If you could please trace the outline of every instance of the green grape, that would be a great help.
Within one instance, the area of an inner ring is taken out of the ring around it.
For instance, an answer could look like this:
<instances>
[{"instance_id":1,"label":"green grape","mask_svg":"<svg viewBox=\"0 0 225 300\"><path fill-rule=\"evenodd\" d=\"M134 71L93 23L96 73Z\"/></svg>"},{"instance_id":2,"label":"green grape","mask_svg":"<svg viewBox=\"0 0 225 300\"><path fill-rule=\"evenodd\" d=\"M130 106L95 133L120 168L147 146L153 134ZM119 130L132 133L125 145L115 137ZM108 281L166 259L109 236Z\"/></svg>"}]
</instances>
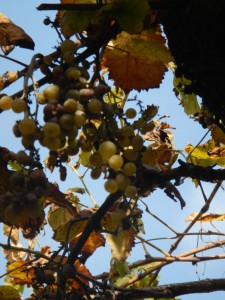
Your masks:
<instances>
[{"instance_id":1,"label":"green grape","mask_svg":"<svg viewBox=\"0 0 225 300\"><path fill-rule=\"evenodd\" d=\"M36 128L36 124L35 121L29 118L25 118L19 122L19 129L22 135L24 135L33 134Z\"/></svg>"},{"instance_id":2,"label":"green grape","mask_svg":"<svg viewBox=\"0 0 225 300\"><path fill-rule=\"evenodd\" d=\"M95 98L93 98L93 100L92 98L88 104L88 109L91 113L98 114L101 112L102 108L102 102L99 100Z\"/></svg>"},{"instance_id":3,"label":"green grape","mask_svg":"<svg viewBox=\"0 0 225 300\"><path fill-rule=\"evenodd\" d=\"M105 190L109 193L115 193L118 189L118 185L115 179L109 179L105 182L104 186Z\"/></svg>"},{"instance_id":4,"label":"green grape","mask_svg":"<svg viewBox=\"0 0 225 300\"><path fill-rule=\"evenodd\" d=\"M63 114L59 119L59 123L61 127L65 130L71 130L73 128L75 121L74 123L74 118L72 114Z\"/></svg>"},{"instance_id":5,"label":"green grape","mask_svg":"<svg viewBox=\"0 0 225 300\"><path fill-rule=\"evenodd\" d=\"M19 123L17 122L13 125L13 129L12 127L13 131L13 132L15 136L16 137L21 137L21 133L19 127Z\"/></svg>"},{"instance_id":6,"label":"green grape","mask_svg":"<svg viewBox=\"0 0 225 300\"><path fill-rule=\"evenodd\" d=\"M26 103L23 99L17 98L13 101L12 106L12 110L16 113L20 113L25 111L27 107L26 104Z\"/></svg>"},{"instance_id":7,"label":"green grape","mask_svg":"<svg viewBox=\"0 0 225 300\"><path fill-rule=\"evenodd\" d=\"M42 141L43 145L49 149L52 150L56 150L61 148L62 147L60 138L58 137L50 137L44 136L44 137Z\"/></svg>"},{"instance_id":8,"label":"green grape","mask_svg":"<svg viewBox=\"0 0 225 300\"><path fill-rule=\"evenodd\" d=\"M75 100L79 100L80 98L80 91L77 89L72 89L68 90L66 94L66 98L71 98Z\"/></svg>"},{"instance_id":9,"label":"green grape","mask_svg":"<svg viewBox=\"0 0 225 300\"><path fill-rule=\"evenodd\" d=\"M100 167L103 163L103 159L101 154L97 151L98 152L94 152L90 157L90 164L95 167Z\"/></svg>"},{"instance_id":10,"label":"green grape","mask_svg":"<svg viewBox=\"0 0 225 300\"><path fill-rule=\"evenodd\" d=\"M44 95L44 91L40 91L37 95L36 97L39 104L46 104L47 102L47 100Z\"/></svg>"},{"instance_id":11,"label":"green grape","mask_svg":"<svg viewBox=\"0 0 225 300\"><path fill-rule=\"evenodd\" d=\"M75 52L77 47L75 43L72 41L68 39L63 41L62 42L60 45L60 51L63 53L67 53L65 52L70 51L74 53Z\"/></svg>"},{"instance_id":12,"label":"green grape","mask_svg":"<svg viewBox=\"0 0 225 300\"><path fill-rule=\"evenodd\" d=\"M144 142L143 138L139 135L134 135L136 136L132 137L131 142L131 146L132 144L133 149L138 151L142 149L143 147Z\"/></svg>"},{"instance_id":13,"label":"green grape","mask_svg":"<svg viewBox=\"0 0 225 300\"><path fill-rule=\"evenodd\" d=\"M96 180L97 179L100 177L102 172L101 173L101 168L96 168L92 169L90 174L91 178Z\"/></svg>"},{"instance_id":14,"label":"green grape","mask_svg":"<svg viewBox=\"0 0 225 300\"><path fill-rule=\"evenodd\" d=\"M136 165L132 162L127 162L123 167L123 173L127 176L131 176L135 174L137 170L137 169Z\"/></svg>"},{"instance_id":15,"label":"green grape","mask_svg":"<svg viewBox=\"0 0 225 300\"><path fill-rule=\"evenodd\" d=\"M102 155L103 159L107 161L111 156L115 154L117 150L116 146L113 142L109 141L105 141L101 143L99 147L99 153Z\"/></svg>"},{"instance_id":16,"label":"green grape","mask_svg":"<svg viewBox=\"0 0 225 300\"><path fill-rule=\"evenodd\" d=\"M48 122L44 124L43 128L43 132L46 137L54 137L59 136L61 131L60 126L56 123L50 122Z\"/></svg>"},{"instance_id":17,"label":"green grape","mask_svg":"<svg viewBox=\"0 0 225 300\"><path fill-rule=\"evenodd\" d=\"M12 108L13 100L13 98L9 96L5 96L7 95L3 96L0 98L0 109L4 110L8 110Z\"/></svg>"},{"instance_id":18,"label":"green grape","mask_svg":"<svg viewBox=\"0 0 225 300\"><path fill-rule=\"evenodd\" d=\"M137 187L133 185L130 185L126 187L124 192L126 197L131 198L135 197L136 196L138 191Z\"/></svg>"},{"instance_id":19,"label":"green grape","mask_svg":"<svg viewBox=\"0 0 225 300\"><path fill-rule=\"evenodd\" d=\"M85 88L87 84L87 79L86 78L81 76L79 79L80 85L81 83L81 88Z\"/></svg>"},{"instance_id":20,"label":"green grape","mask_svg":"<svg viewBox=\"0 0 225 300\"><path fill-rule=\"evenodd\" d=\"M125 137L130 137L134 135L134 128L132 126L128 125L124 126L124 127L120 129L120 133Z\"/></svg>"},{"instance_id":21,"label":"green grape","mask_svg":"<svg viewBox=\"0 0 225 300\"><path fill-rule=\"evenodd\" d=\"M74 57L74 53L71 51L66 51L68 52L63 53L63 59L66 64L69 64L73 63L75 58Z\"/></svg>"},{"instance_id":22,"label":"green grape","mask_svg":"<svg viewBox=\"0 0 225 300\"><path fill-rule=\"evenodd\" d=\"M77 103L78 105L77 101L71 98L67 99L63 104L63 107L65 111L69 113L73 113L75 112L77 108Z\"/></svg>"},{"instance_id":23,"label":"green grape","mask_svg":"<svg viewBox=\"0 0 225 300\"><path fill-rule=\"evenodd\" d=\"M124 152L124 156L127 160L132 161L136 161L138 157L138 152L132 149L126 149Z\"/></svg>"},{"instance_id":24,"label":"green grape","mask_svg":"<svg viewBox=\"0 0 225 300\"><path fill-rule=\"evenodd\" d=\"M92 89L86 88L82 88L84 89L80 89L79 94L80 92L80 100L83 102L85 102L92 98L94 95L94 90Z\"/></svg>"},{"instance_id":25,"label":"green grape","mask_svg":"<svg viewBox=\"0 0 225 300\"><path fill-rule=\"evenodd\" d=\"M123 148L130 146L130 139L127 137L122 137L124 136L118 138L118 145Z\"/></svg>"},{"instance_id":26,"label":"green grape","mask_svg":"<svg viewBox=\"0 0 225 300\"><path fill-rule=\"evenodd\" d=\"M59 96L59 92L60 90L58 85L49 85L49 86L45 88L43 92L44 94L45 99L49 100L47 101L53 100L57 100Z\"/></svg>"},{"instance_id":27,"label":"green grape","mask_svg":"<svg viewBox=\"0 0 225 300\"><path fill-rule=\"evenodd\" d=\"M136 117L137 113L135 109L133 108L128 108L125 113L125 114L127 118L132 119Z\"/></svg>"},{"instance_id":28,"label":"green grape","mask_svg":"<svg viewBox=\"0 0 225 300\"><path fill-rule=\"evenodd\" d=\"M130 186L130 181L128 177L121 173L120 173L118 174L117 174L115 179L118 185L118 188L121 190L125 190L125 189L129 184Z\"/></svg>"},{"instance_id":29,"label":"green grape","mask_svg":"<svg viewBox=\"0 0 225 300\"><path fill-rule=\"evenodd\" d=\"M24 152L26 151L21 150L17 152L15 157L17 162L20 164L29 165L31 162L31 158Z\"/></svg>"},{"instance_id":30,"label":"green grape","mask_svg":"<svg viewBox=\"0 0 225 300\"><path fill-rule=\"evenodd\" d=\"M21 142L25 149L29 150L33 149L35 140L35 138L33 134L27 134L23 136L22 135L22 139Z\"/></svg>"},{"instance_id":31,"label":"green grape","mask_svg":"<svg viewBox=\"0 0 225 300\"><path fill-rule=\"evenodd\" d=\"M123 158L119 155L115 154L113 155L109 158L108 163L109 167L114 170L119 170L123 165Z\"/></svg>"},{"instance_id":32,"label":"green grape","mask_svg":"<svg viewBox=\"0 0 225 300\"><path fill-rule=\"evenodd\" d=\"M77 80L81 77L81 73L78 69L74 67L72 67L68 68L65 72L65 77L70 80Z\"/></svg>"},{"instance_id":33,"label":"green grape","mask_svg":"<svg viewBox=\"0 0 225 300\"><path fill-rule=\"evenodd\" d=\"M85 113L81 110L77 110L74 115L74 122L76 127L77 125L77 128L80 128L86 121L86 117Z\"/></svg>"},{"instance_id":34,"label":"green grape","mask_svg":"<svg viewBox=\"0 0 225 300\"><path fill-rule=\"evenodd\" d=\"M88 70L87 72L87 68L83 67L78 67L78 68L81 73L81 77L86 78L84 79L89 80L90 76Z\"/></svg>"}]
</instances>

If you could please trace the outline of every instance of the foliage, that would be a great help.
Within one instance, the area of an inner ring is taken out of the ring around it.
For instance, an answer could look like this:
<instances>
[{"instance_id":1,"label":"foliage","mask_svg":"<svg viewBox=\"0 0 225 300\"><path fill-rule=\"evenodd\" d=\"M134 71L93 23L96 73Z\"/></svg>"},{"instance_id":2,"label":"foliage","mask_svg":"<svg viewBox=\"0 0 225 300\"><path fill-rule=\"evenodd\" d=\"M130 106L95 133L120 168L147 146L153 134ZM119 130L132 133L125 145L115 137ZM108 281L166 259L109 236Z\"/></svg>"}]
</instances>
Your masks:
<instances>
[{"instance_id":1,"label":"foliage","mask_svg":"<svg viewBox=\"0 0 225 300\"><path fill-rule=\"evenodd\" d=\"M24 69L17 72L8 70L0 78L0 87L2 91L20 78L24 78L22 90L12 95L2 94L0 98L0 113L10 110L19 116L12 128L15 138L21 138L21 151L15 152L0 146L0 220L4 225L4 233L8 239L8 244L0 243L6 255L7 263L5 285L0 287L1 299L21 299L24 285L32 288L32 293L28 299L169 299L191 292L188 283L160 285L160 272L163 267L177 261L197 263L202 261L225 258L223 253L204 257L204 250L218 248L225 244L224 240L217 241L212 239L220 234L213 232L207 232L213 242L180 254L172 254L197 222L224 221L224 213L207 213L213 199L225 178L225 171L214 166L225 167L224 147L225 140L223 123L205 102L201 103L192 89L197 82L187 78L181 67L182 63L171 54L162 30L163 19L152 1L125 0L105 1L62 1L55 20L45 19L44 24L58 31L61 42L55 45L55 51L49 55L35 54L29 65L22 64ZM159 87L168 67L174 65L174 90L184 108L185 113L208 129L211 134L210 140L197 146L187 145L184 151L176 150L173 144L172 126L158 116L159 107L130 97L131 90L141 91ZM200 186L205 203L199 211L186 218L190 223L182 233L175 230L160 218L152 213L144 200L159 188L171 199L179 202L182 210L186 204L177 187L182 184L185 178L192 178L196 186ZM33 49L34 42L25 32L6 17L0 13L0 43L6 55L16 46ZM146 213L173 233L170 249L166 251L142 236L146 233L142 206ZM110 271L99 275L92 274L86 266L87 260L101 247L107 243L111 250ZM66 181L69 168L77 175L83 186L60 192L60 183L52 184L46 176L46 169L59 172L61 181ZM99 184L103 184L108 196L102 204L97 203L88 190L82 170ZM210 280L192 284L195 292L224 290L224 280ZM45 230L51 230L58 249L51 249L49 244L36 251L35 238ZM128 264L127 260L138 243L142 243L145 259ZM207 198L202 187L202 181L208 181L215 185L211 195ZM89 207L81 201L80 194L89 195L94 207ZM29 242L29 248L22 247L19 233ZM34 77L37 70L42 71L42 77L37 84ZM158 251L161 256L150 256L148 248ZM42 149L48 150L43 164ZM199 238L204 233L193 232ZM32 79L32 86L28 85L28 79ZM156 5L165 1L155 1ZM181 154L185 162L178 158Z\"/></svg>"}]
</instances>

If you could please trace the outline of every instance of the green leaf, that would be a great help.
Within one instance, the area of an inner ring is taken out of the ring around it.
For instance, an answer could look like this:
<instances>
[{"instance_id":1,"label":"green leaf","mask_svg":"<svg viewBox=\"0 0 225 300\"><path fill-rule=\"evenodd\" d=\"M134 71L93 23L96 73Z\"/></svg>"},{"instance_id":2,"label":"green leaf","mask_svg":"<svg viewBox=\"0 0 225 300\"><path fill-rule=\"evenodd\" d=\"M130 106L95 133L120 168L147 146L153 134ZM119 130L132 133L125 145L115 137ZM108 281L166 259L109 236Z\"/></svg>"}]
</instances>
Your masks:
<instances>
[{"instance_id":1,"label":"green leaf","mask_svg":"<svg viewBox=\"0 0 225 300\"><path fill-rule=\"evenodd\" d=\"M0 286L0 299L3 300L20 300L21 298L18 290L14 288L11 286Z\"/></svg>"},{"instance_id":2,"label":"green leaf","mask_svg":"<svg viewBox=\"0 0 225 300\"><path fill-rule=\"evenodd\" d=\"M96 17L96 12L90 11L66 11L62 18L61 23L61 29L64 36L68 38L69 37L76 33L83 32L88 26L91 22L92 24Z\"/></svg>"},{"instance_id":3,"label":"green leaf","mask_svg":"<svg viewBox=\"0 0 225 300\"><path fill-rule=\"evenodd\" d=\"M128 33L133 34L139 32L143 30L143 22L145 18L149 12L150 8L147 0L119 0L117 1L116 1L111 4L107 5L101 9L101 12L107 12L111 18L117 20L121 27L123 31L125 31Z\"/></svg>"},{"instance_id":4,"label":"green leaf","mask_svg":"<svg viewBox=\"0 0 225 300\"><path fill-rule=\"evenodd\" d=\"M89 167L91 166L90 162L91 152L87 152L81 151L79 155L79 163L83 165L83 166L88 168Z\"/></svg>"}]
</instances>

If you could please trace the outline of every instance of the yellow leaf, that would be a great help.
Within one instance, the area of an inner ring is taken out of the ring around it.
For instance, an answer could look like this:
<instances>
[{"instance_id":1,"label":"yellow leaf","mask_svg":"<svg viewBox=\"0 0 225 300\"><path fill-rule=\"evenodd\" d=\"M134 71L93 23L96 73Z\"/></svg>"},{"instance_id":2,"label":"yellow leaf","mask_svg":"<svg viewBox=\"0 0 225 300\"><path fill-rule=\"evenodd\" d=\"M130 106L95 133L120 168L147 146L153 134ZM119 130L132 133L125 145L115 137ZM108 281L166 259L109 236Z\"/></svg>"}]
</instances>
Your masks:
<instances>
[{"instance_id":1,"label":"yellow leaf","mask_svg":"<svg viewBox=\"0 0 225 300\"><path fill-rule=\"evenodd\" d=\"M34 268L30 267L29 269L29 265L24 260L20 260L10 264L8 267L9 276L12 278L13 278L12 283L16 284L20 284L22 285L27 284L32 284L34 277L35 279Z\"/></svg>"},{"instance_id":2,"label":"yellow leaf","mask_svg":"<svg viewBox=\"0 0 225 300\"><path fill-rule=\"evenodd\" d=\"M18 290L15 289L11 286L0 286L0 299L3 300L20 300L21 298Z\"/></svg>"},{"instance_id":3,"label":"yellow leaf","mask_svg":"<svg viewBox=\"0 0 225 300\"><path fill-rule=\"evenodd\" d=\"M127 91L134 89L139 90L159 87L162 80L167 69L165 65L173 59L168 49L165 45L165 40L161 35L161 31L145 31L140 34L135 34L131 35L125 32L118 35L116 40L109 43L105 51L102 64L103 68L108 68L109 74L109 78L115 80L115 85Z\"/></svg>"},{"instance_id":4,"label":"yellow leaf","mask_svg":"<svg viewBox=\"0 0 225 300\"><path fill-rule=\"evenodd\" d=\"M197 221L200 222L206 222L219 221L223 221L225 218L225 214L221 214L212 213L208 214L204 214L200 217L199 217ZM192 214L188 216L185 220L186 222L191 221L195 220L193 219L199 214L197 213L192 213Z\"/></svg>"}]
</instances>

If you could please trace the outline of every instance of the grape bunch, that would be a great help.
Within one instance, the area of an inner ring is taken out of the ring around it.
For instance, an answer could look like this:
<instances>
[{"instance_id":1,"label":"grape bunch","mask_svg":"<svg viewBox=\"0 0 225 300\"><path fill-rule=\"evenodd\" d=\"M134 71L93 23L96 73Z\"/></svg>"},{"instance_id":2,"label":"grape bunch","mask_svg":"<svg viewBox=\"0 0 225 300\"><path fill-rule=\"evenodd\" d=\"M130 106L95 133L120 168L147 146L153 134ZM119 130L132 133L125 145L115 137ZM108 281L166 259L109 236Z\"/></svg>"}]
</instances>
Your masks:
<instances>
[{"instance_id":1,"label":"grape bunch","mask_svg":"<svg viewBox=\"0 0 225 300\"><path fill-rule=\"evenodd\" d=\"M46 192L48 184L47 178L45 176L44 172L40 169L35 169L31 171L26 170L16 171L12 171L10 174L9 185L8 190L4 193L0 195L0 220L6 224L20 228L26 231L30 238L38 232L40 227L42 224L45 216L44 209L43 197Z\"/></svg>"},{"instance_id":2,"label":"grape bunch","mask_svg":"<svg viewBox=\"0 0 225 300\"><path fill-rule=\"evenodd\" d=\"M93 179L97 179L103 174L106 180L104 187L107 192L112 193L121 190L126 197L133 198L138 194L138 171L143 163L143 156L147 149L143 135L147 132L153 130L155 125L152 119L157 114L157 108L153 106L141 111L141 117L137 119L137 110L131 106L125 110L117 101L111 101L109 96L110 88L103 82L99 80L93 84L88 82L90 78L89 72L90 64L86 59L80 65L76 63L77 44L68 39L62 42L59 48L60 59L56 60L50 71L51 61L45 60L45 69L42 64L41 70L51 76L53 82L35 96L39 107L43 107L43 123L29 112L29 103L22 99L14 99L4 95L0 100L0 109L11 109L16 113L24 112L25 117L14 124L13 131L16 137L21 137L21 142L26 150L34 151L36 141L49 150L49 155L46 161L47 167L51 170L58 166L60 172L61 180L66 180L66 168L64 163L68 162L71 156L87 153L88 160L87 164L91 171L90 175Z\"/></svg>"}]
</instances>

